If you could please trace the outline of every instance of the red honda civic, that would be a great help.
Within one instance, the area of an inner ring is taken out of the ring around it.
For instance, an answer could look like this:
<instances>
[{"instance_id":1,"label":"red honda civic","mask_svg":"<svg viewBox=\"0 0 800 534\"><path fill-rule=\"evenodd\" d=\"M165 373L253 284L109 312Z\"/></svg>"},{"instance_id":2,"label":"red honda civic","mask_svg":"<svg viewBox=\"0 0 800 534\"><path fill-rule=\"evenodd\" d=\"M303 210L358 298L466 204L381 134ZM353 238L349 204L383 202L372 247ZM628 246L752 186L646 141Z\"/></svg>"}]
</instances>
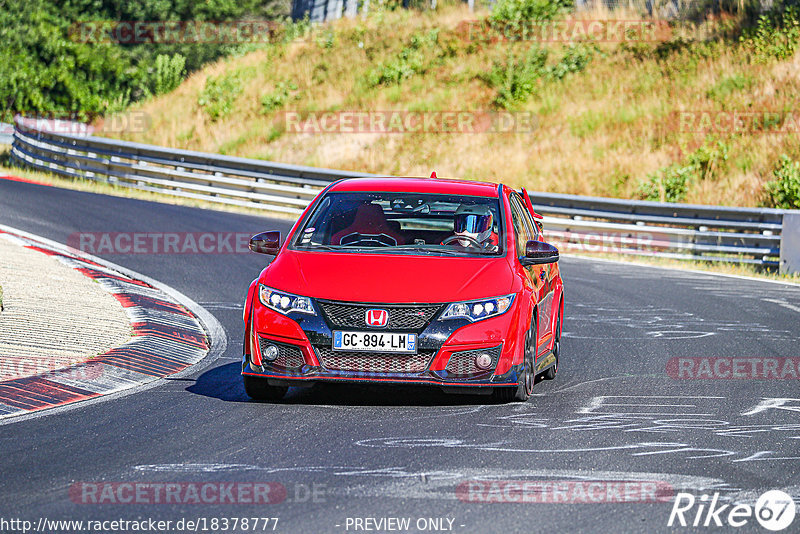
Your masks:
<instances>
[{"instance_id":1,"label":"red honda civic","mask_svg":"<svg viewBox=\"0 0 800 534\"><path fill-rule=\"evenodd\" d=\"M279 231L266 232L252 237L250 249L276 257L250 285L244 309L245 336L242 372L246 394L257 400L279 400L290 386L303 386L321 382L362 382L437 386L449 392L479 394L492 393L502 401L527 401L538 376L552 380L558 370L563 309L563 286L558 266L559 250L545 242L528 194L499 184L420 178L360 178L337 181L323 190L308 207L282 243Z\"/></svg>"}]
</instances>

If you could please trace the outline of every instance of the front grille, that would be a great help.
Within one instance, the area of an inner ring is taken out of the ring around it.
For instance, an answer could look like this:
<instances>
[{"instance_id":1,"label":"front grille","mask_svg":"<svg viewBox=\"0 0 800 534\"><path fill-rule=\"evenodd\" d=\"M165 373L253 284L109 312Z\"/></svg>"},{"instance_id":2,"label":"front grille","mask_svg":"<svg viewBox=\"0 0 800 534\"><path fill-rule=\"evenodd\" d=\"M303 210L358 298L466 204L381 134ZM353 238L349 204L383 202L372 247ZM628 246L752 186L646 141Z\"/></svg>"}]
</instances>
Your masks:
<instances>
[{"instance_id":1,"label":"front grille","mask_svg":"<svg viewBox=\"0 0 800 534\"><path fill-rule=\"evenodd\" d=\"M371 373L418 374L426 370L433 355L434 351L421 351L416 354L398 354L361 352L349 351L335 351L328 347L317 347L321 365L329 370L363 372Z\"/></svg>"},{"instance_id":2,"label":"front grille","mask_svg":"<svg viewBox=\"0 0 800 534\"><path fill-rule=\"evenodd\" d=\"M260 337L259 340L260 349L262 356L262 364L288 370L301 368L305 362L301 351L299 347L276 342ZM271 362L264 359L263 356L264 351L268 345L273 345L277 346L279 350L279 354L277 359Z\"/></svg>"},{"instance_id":3,"label":"front grille","mask_svg":"<svg viewBox=\"0 0 800 534\"><path fill-rule=\"evenodd\" d=\"M451 356L445 369L449 375L453 375L457 378L467 378L491 373L498 363L502 345L494 348L454 352ZM482 353L486 353L490 355L492 359L492 363L488 369L480 369L475 364L475 358Z\"/></svg>"},{"instance_id":4,"label":"front grille","mask_svg":"<svg viewBox=\"0 0 800 534\"><path fill-rule=\"evenodd\" d=\"M366 311L372 309L384 309L388 311L389 318L386 329L420 331L425 327L440 309L442 305L421 305L347 304L322 301L319 304L330 325L335 328L368 328L366 321Z\"/></svg>"}]
</instances>

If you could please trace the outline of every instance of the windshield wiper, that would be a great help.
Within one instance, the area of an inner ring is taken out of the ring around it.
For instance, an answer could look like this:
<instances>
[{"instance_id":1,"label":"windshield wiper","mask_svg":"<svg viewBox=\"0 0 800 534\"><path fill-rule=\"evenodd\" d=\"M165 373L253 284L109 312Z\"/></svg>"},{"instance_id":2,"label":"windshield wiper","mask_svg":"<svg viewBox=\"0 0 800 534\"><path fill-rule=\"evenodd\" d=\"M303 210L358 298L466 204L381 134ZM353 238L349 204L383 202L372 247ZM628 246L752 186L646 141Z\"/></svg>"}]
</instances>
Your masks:
<instances>
[{"instance_id":1,"label":"windshield wiper","mask_svg":"<svg viewBox=\"0 0 800 534\"><path fill-rule=\"evenodd\" d=\"M341 250L343 247L340 245L335 245L313 244L306 244L304 245L296 245L300 248L307 250Z\"/></svg>"},{"instance_id":2,"label":"windshield wiper","mask_svg":"<svg viewBox=\"0 0 800 534\"><path fill-rule=\"evenodd\" d=\"M444 248L440 245L424 244L411 244L409 245L404 245L393 247L395 249L399 249L409 251L427 252L432 254L453 255L460 255L466 252L450 248Z\"/></svg>"}]
</instances>

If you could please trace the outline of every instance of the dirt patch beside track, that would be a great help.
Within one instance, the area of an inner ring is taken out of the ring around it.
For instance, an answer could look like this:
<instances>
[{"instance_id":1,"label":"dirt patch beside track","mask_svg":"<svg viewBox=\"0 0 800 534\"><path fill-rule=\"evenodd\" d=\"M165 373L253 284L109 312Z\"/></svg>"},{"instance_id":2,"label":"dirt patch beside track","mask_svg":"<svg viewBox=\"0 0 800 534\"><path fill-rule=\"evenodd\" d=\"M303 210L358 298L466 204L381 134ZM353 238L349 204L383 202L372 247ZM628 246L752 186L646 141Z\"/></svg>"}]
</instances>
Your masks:
<instances>
[{"instance_id":1,"label":"dirt patch beside track","mask_svg":"<svg viewBox=\"0 0 800 534\"><path fill-rule=\"evenodd\" d=\"M132 336L131 325L122 305L96 282L59 261L58 256L51 256L24 246L6 233L0 240L0 279L4 288L3 303L4 311L0 319L0 381L24 377L59 369L82 362L123 344Z\"/></svg>"}]
</instances>

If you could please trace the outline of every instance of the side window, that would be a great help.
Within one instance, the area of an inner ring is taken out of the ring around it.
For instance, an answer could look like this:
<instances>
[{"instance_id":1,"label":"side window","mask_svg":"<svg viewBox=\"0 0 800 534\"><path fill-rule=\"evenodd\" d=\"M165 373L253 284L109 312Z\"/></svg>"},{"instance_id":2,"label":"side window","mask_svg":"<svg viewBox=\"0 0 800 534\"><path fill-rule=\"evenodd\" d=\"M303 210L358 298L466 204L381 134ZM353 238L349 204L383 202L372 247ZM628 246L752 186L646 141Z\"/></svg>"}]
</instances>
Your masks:
<instances>
[{"instance_id":1,"label":"side window","mask_svg":"<svg viewBox=\"0 0 800 534\"><path fill-rule=\"evenodd\" d=\"M517 196L512 194L510 198L512 220L513 222L516 240L517 255L522 257L525 253L525 246L528 240L533 239L533 232L529 222L526 218L526 211L520 202Z\"/></svg>"},{"instance_id":2,"label":"side window","mask_svg":"<svg viewBox=\"0 0 800 534\"><path fill-rule=\"evenodd\" d=\"M524 214L524 219L526 224L530 230L532 237L531 239L535 240L538 239L539 235L538 227L536 223L533 219L527 207L527 205L522 197L515 194L514 196L516 197L521 207Z\"/></svg>"}]
</instances>

